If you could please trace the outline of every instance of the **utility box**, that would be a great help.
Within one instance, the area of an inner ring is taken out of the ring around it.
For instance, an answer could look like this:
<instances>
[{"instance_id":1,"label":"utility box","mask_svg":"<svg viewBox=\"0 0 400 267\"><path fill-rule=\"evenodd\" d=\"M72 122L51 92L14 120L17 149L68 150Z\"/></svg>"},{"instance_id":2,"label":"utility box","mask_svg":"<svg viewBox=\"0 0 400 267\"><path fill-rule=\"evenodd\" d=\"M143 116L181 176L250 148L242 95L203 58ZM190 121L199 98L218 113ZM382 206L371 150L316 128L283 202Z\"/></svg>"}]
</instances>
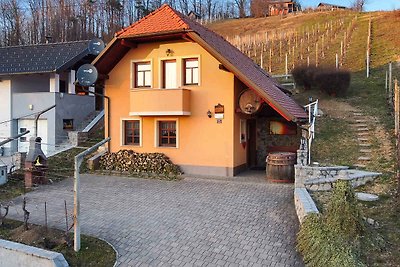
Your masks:
<instances>
[{"instance_id":1,"label":"utility box","mask_svg":"<svg viewBox=\"0 0 400 267\"><path fill-rule=\"evenodd\" d=\"M6 183L7 181L7 166L5 165L0 165L0 185L2 185Z\"/></svg>"},{"instance_id":2,"label":"utility box","mask_svg":"<svg viewBox=\"0 0 400 267\"><path fill-rule=\"evenodd\" d=\"M41 137L32 137L30 140L29 150L26 156L25 165L25 187L29 188L35 185L42 184L47 184L48 180L46 174L48 168L47 163L47 158L43 152L41 148Z\"/></svg>"}]
</instances>

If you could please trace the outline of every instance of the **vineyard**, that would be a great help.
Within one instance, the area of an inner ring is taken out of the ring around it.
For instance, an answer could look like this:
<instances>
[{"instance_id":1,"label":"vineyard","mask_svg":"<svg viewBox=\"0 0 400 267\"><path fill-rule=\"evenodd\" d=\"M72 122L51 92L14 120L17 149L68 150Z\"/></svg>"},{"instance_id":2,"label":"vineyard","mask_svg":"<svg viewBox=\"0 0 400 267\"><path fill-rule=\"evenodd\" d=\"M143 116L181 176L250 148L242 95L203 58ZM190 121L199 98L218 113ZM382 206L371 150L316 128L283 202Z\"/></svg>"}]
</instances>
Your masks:
<instances>
[{"instance_id":1,"label":"vineyard","mask_svg":"<svg viewBox=\"0 0 400 267\"><path fill-rule=\"evenodd\" d=\"M400 54L400 41L393 37L400 34L399 28L390 26L400 23L400 12L385 12L361 13L349 11L302 14L285 17L274 17L258 19L251 18L239 20L230 20L207 25L212 29L224 36L227 40L251 58L264 69L273 74L288 74L295 66L306 65L335 67L341 69L347 69L353 72L365 70L368 63L372 69L397 60Z\"/></svg>"}]
</instances>

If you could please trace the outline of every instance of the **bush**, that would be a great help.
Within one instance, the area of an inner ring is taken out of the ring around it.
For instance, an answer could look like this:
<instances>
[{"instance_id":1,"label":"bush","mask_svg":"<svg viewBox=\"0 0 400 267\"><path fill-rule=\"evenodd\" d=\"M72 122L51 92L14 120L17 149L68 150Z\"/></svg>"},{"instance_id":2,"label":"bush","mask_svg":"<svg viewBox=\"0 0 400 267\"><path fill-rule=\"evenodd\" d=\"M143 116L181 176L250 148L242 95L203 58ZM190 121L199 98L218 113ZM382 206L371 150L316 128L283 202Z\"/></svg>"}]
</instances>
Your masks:
<instances>
[{"instance_id":1,"label":"bush","mask_svg":"<svg viewBox=\"0 0 400 267\"><path fill-rule=\"evenodd\" d=\"M321 69L316 73L315 78L315 84L318 89L325 92L329 95L342 97L345 96L350 85L350 81L351 77L350 72L346 71L339 70L333 69Z\"/></svg>"},{"instance_id":2,"label":"bush","mask_svg":"<svg viewBox=\"0 0 400 267\"><path fill-rule=\"evenodd\" d=\"M326 214L312 214L307 216L300 229L297 239L297 249L302 255L307 266L354 267L359 267L366 265L359 260L360 248L359 242L364 230L363 222L355 202L354 193L348 181L337 181Z\"/></svg>"},{"instance_id":3,"label":"bush","mask_svg":"<svg viewBox=\"0 0 400 267\"><path fill-rule=\"evenodd\" d=\"M315 77L314 77L317 72L317 68L315 67L310 66L310 67L305 66L301 66L294 69L293 68L292 74L296 84L302 87L306 90L310 90L313 86L315 82Z\"/></svg>"},{"instance_id":4,"label":"bush","mask_svg":"<svg viewBox=\"0 0 400 267\"><path fill-rule=\"evenodd\" d=\"M309 90L313 88L318 89L332 96L345 96L349 87L351 77L350 72L342 70L338 70L330 68L308 66L302 66L295 68L292 72L293 77L297 85L302 86L305 90Z\"/></svg>"}]
</instances>

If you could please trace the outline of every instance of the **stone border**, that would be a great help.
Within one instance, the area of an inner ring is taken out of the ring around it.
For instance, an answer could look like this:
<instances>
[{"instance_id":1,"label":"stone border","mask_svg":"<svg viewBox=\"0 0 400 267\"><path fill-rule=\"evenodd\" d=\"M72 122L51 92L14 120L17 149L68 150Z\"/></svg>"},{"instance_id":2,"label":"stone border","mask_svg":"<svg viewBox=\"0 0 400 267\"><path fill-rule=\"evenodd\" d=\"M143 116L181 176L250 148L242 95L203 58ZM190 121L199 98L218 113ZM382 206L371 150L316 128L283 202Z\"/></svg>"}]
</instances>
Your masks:
<instances>
[{"instance_id":1,"label":"stone border","mask_svg":"<svg viewBox=\"0 0 400 267\"><path fill-rule=\"evenodd\" d=\"M21 266L25 266L58 267L69 267L69 265L62 254L57 252L50 251L14 242L6 240L0 239L0 266L16 267Z\"/></svg>"},{"instance_id":2,"label":"stone border","mask_svg":"<svg viewBox=\"0 0 400 267\"><path fill-rule=\"evenodd\" d=\"M319 212L313 200L308 192L306 188L295 188L294 193L294 198L296 213L300 223L301 225L304 220L306 216L312 213L319 213Z\"/></svg>"},{"instance_id":3,"label":"stone border","mask_svg":"<svg viewBox=\"0 0 400 267\"><path fill-rule=\"evenodd\" d=\"M115 261L113 267L116 267L118 265L118 261L119 255L118 251L113 244L112 244L108 241L102 238L94 236L90 236L93 237L99 239L105 242L112 247L112 248L115 252L115 258L116 256ZM90 235L84 234L87 236L88 236Z\"/></svg>"}]
</instances>

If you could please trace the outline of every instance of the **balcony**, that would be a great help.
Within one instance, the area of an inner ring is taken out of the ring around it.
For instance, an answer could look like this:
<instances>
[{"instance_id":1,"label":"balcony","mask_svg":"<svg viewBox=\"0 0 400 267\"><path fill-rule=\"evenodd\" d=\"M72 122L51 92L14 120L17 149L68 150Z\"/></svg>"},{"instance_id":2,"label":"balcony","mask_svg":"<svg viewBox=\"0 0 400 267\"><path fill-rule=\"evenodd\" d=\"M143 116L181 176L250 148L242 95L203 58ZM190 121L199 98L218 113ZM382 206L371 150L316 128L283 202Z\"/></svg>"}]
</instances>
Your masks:
<instances>
[{"instance_id":1,"label":"balcony","mask_svg":"<svg viewBox=\"0 0 400 267\"><path fill-rule=\"evenodd\" d=\"M187 116L191 115L190 108L190 90L186 89L133 89L130 93L130 111L129 115L134 116L172 116L183 115Z\"/></svg>"}]
</instances>

